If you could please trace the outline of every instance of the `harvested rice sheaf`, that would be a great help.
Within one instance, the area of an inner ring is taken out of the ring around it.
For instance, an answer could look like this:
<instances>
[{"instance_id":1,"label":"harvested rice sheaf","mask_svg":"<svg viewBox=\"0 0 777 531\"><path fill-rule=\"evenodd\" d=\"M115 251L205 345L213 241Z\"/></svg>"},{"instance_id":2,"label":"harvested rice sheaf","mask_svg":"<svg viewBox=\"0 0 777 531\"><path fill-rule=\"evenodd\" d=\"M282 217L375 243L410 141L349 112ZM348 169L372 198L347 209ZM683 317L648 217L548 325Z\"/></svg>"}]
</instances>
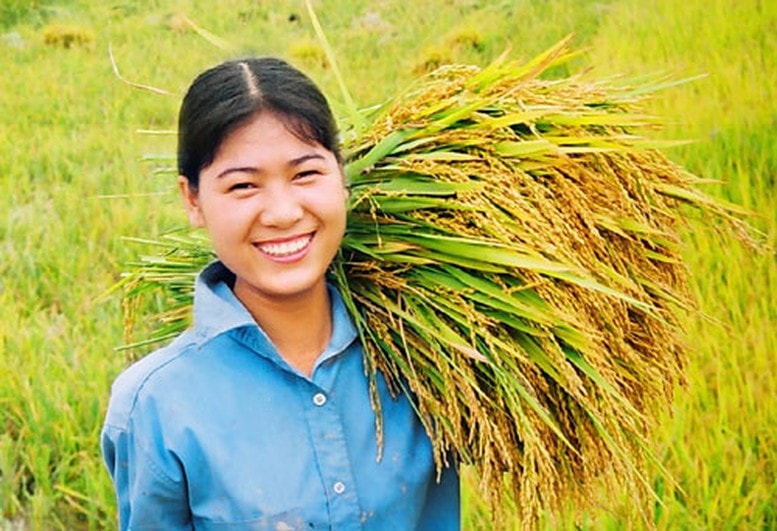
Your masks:
<instances>
[{"instance_id":1,"label":"harvested rice sheaf","mask_svg":"<svg viewBox=\"0 0 777 531\"><path fill-rule=\"evenodd\" d=\"M347 141L347 171L351 195L347 235L332 272L360 332L372 386L379 370L396 392L409 392L433 442L438 466L451 462L473 466L497 522L509 506L517 507L523 524L531 527L543 513L570 501L582 508L601 497L602 488L613 494L629 493L649 514L647 466L655 423L671 405L675 387L683 382L687 355L680 324L682 313L693 309L677 231L690 211L739 224L737 209L713 201L695 189L700 180L670 161L635 131L658 122L637 109L645 87L622 87L570 77L544 81L539 74L571 56L563 42L526 65L500 60L485 68L450 66L437 70L368 117L372 126ZM199 251L205 243L177 239L172 253L137 265L128 277L129 297L169 278L195 273L210 254ZM178 290L172 328L183 326L180 309L190 304L190 292Z\"/></svg>"},{"instance_id":2,"label":"harvested rice sheaf","mask_svg":"<svg viewBox=\"0 0 777 531\"><path fill-rule=\"evenodd\" d=\"M683 215L678 199L663 190L693 186L695 179L656 151L643 149L630 129L652 121L636 113L627 93L573 79L540 81L536 74L560 58L557 48L529 69L499 62L485 69L450 67L441 69L386 107L350 155L351 218L339 268L340 288L350 293L371 367L414 396L441 463L449 456L478 468L483 493L498 511L504 496L513 497L526 523L563 500L590 501L603 481L645 499L644 466L653 421L670 405L675 384L684 380L685 352L677 314L692 306L686 284L686 271L678 251L677 225Z\"/></svg>"}]
</instances>

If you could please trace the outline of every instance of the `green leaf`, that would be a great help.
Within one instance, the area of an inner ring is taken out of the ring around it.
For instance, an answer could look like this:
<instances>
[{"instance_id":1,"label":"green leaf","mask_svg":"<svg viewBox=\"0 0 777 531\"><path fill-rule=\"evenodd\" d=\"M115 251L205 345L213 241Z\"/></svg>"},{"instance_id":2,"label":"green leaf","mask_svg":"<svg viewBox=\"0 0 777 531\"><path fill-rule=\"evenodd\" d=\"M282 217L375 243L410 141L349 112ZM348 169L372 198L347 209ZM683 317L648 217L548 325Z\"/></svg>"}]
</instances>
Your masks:
<instances>
[{"instance_id":1,"label":"green leaf","mask_svg":"<svg viewBox=\"0 0 777 531\"><path fill-rule=\"evenodd\" d=\"M501 155L507 157L523 158L555 153L559 150L556 145L544 139L529 141L507 141L498 143L494 145L494 149Z\"/></svg>"},{"instance_id":2,"label":"green leaf","mask_svg":"<svg viewBox=\"0 0 777 531\"><path fill-rule=\"evenodd\" d=\"M347 181L350 183L358 182L358 177L364 172L388 156L401 144L409 137L413 134L413 130L399 130L393 132L384 138L377 144L373 146L367 153L347 162L345 170Z\"/></svg>"}]
</instances>

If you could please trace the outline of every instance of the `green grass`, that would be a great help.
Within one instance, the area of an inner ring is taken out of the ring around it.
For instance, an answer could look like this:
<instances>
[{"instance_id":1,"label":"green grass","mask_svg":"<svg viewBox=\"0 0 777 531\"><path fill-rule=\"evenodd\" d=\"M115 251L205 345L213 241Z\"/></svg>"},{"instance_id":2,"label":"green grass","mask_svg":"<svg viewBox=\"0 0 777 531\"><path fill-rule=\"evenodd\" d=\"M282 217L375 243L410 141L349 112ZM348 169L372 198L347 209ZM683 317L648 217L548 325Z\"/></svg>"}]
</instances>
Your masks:
<instances>
[{"instance_id":1,"label":"green grass","mask_svg":"<svg viewBox=\"0 0 777 531\"><path fill-rule=\"evenodd\" d=\"M172 129L181 93L195 73L223 58L245 53L280 54L310 72L335 101L341 98L301 2L232 1L229 8L202 1L127 2L113 9L81 0L28 10L25 3L2 2L0 27L22 39L0 38L3 74L0 78L0 308L0 522L24 520L32 529L114 527L113 491L99 458L98 435L111 381L127 362L114 348L122 342L122 316L118 299L97 300L140 249L121 240L123 236L155 236L184 222L171 176L152 176L153 165L140 160L145 153L173 153L174 138L137 134L136 129ZM514 57L527 59L573 31L589 52L577 65L595 67L590 75L669 73L675 78L706 73L708 77L656 95L653 108L672 122L663 135L698 140L669 154L697 174L726 181L709 189L756 212L753 222L777 245L777 98L777 9L756 0L733 3L717 0L507 2L429 1L413 3L333 0L319 3L319 13L354 99L364 105L379 102L441 59L484 64L510 46ZM662 504L655 517L658 528L683 529L777 528L777 372L772 366L777 347L777 269L774 256L754 254L701 220L688 226L686 255L705 317L688 315L688 344L693 348L688 383L658 439L659 454L679 485L657 485ZM642 528L636 510L625 501L608 503L578 522L585 528ZM66 48L43 44L48 23L93 33L93 43ZM110 41L123 76L174 92L172 98L134 90L114 78L107 51ZM235 48L224 52L173 20L182 11L202 27L228 40ZM479 501L465 497L469 527L481 526ZM571 516L547 525L573 528Z\"/></svg>"}]
</instances>

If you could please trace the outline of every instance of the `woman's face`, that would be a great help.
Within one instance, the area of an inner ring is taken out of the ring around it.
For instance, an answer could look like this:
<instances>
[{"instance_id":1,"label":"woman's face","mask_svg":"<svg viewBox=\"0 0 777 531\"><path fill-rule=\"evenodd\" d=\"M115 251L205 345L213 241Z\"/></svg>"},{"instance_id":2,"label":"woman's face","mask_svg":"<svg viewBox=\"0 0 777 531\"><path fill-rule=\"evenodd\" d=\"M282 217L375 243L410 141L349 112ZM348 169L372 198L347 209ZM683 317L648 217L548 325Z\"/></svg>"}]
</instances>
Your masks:
<instances>
[{"instance_id":1,"label":"woman's face","mask_svg":"<svg viewBox=\"0 0 777 531\"><path fill-rule=\"evenodd\" d=\"M234 291L241 301L280 301L304 296L315 290L325 289L325 274L341 243L346 227L346 190L341 169L333 153L316 143L311 144L298 138L273 113L260 113L226 137L212 163L201 171L198 190L192 190L183 176L178 179L192 225L206 228L218 257L236 276Z\"/></svg>"}]
</instances>

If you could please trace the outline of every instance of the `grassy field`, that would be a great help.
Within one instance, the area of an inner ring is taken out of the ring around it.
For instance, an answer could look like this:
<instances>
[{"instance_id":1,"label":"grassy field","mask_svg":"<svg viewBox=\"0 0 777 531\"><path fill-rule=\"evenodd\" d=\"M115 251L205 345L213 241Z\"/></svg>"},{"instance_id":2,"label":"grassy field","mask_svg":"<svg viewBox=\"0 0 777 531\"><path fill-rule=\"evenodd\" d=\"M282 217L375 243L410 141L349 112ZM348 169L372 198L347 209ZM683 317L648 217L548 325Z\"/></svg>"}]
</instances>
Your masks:
<instances>
[{"instance_id":1,"label":"grassy field","mask_svg":"<svg viewBox=\"0 0 777 531\"><path fill-rule=\"evenodd\" d=\"M0 529L114 528L114 495L99 456L98 435L111 381L128 361L113 349L122 342L122 314L118 297L99 297L118 279L124 263L143 250L121 239L126 236L154 236L184 223L171 175L155 175L156 162L143 160L144 155L173 153L173 136L140 134L138 129L173 129L181 93L196 72L224 58L247 53L282 55L309 72L335 101L341 96L301 1L231 1L229 7L193 0L109 3L0 0L0 240ZM777 7L758 0L571 1L399 1L319 0L318 13L333 45L352 95L361 106L379 102L425 70L447 61L485 63L509 47L514 58L528 58L573 32L578 46L590 49L575 65L596 77L666 72L677 78L707 74L703 79L658 94L650 106L670 120L662 135L697 140L669 155L699 175L724 181L709 191L753 210L753 223L777 246L777 71ZM686 227L686 254L702 313L688 316L689 380L657 441L659 456L678 482L675 486L657 480L656 526L663 529L773 529L777 527L777 268L774 255L756 254L701 220ZM590 529L644 528L627 499L606 503L576 523ZM116 79L108 55L109 43L124 77L170 91L170 97L134 89ZM466 515L469 529L483 527L478 501L467 496ZM203 28L225 40L229 49L220 49L194 28ZM547 527L576 527L570 516Z\"/></svg>"}]
</instances>

